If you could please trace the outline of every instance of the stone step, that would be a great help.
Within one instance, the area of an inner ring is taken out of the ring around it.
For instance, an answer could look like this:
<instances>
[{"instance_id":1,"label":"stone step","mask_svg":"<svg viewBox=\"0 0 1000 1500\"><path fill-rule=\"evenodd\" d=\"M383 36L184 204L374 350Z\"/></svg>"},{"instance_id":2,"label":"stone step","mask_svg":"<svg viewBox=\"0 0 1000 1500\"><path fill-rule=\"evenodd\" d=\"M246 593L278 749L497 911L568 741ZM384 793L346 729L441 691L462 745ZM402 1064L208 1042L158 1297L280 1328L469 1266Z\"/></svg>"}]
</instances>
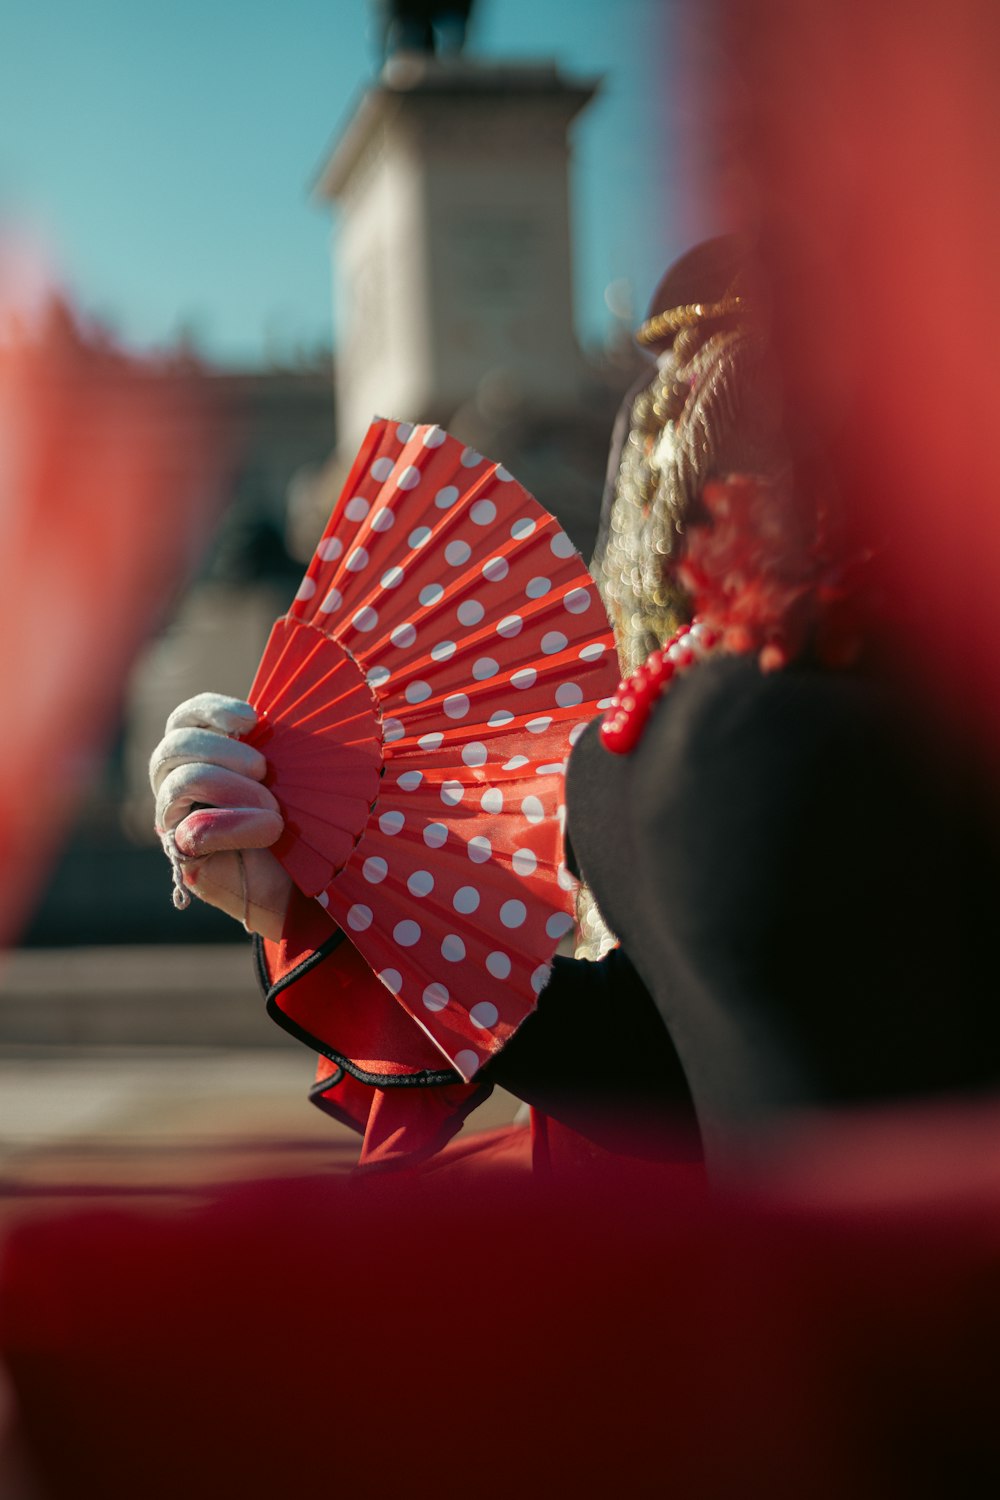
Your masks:
<instances>
[{"instance_id":1,"label":"stone step","mask_svg":"<svg viewBox=\"0 0 1000 1500\"><path fill-rule=\"evenodd\" d=\"M153 1045L303 1049L267 1017L253 968L249 942L237 944L163 945L44 949L27 947L0 956L0 1048L26 1046L148 1046Z\"/></svg>"}]
</instances>

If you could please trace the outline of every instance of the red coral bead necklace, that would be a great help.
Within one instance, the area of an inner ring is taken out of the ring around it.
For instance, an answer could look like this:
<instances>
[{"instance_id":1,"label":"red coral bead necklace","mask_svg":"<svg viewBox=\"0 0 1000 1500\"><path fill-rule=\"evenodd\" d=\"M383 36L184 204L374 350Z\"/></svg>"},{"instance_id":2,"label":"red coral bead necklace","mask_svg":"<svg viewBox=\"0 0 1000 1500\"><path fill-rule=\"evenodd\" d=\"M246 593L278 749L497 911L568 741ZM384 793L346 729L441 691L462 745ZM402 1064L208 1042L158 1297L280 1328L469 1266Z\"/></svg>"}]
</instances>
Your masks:
<instances>
[{"instance_id":1,"label":"red coral bead necklace","mask_svg":"<svg viewBox=\"0 0 1000 1500\"><path fill-rule=\"evenodd\" d=\"M636 671L620 682L601 723L600 736L604 747L612 753L627 754L632 750L640 737L654 706L673 680L715 650L722 642L722 633L697 618L690 623L683 625L660 650L654 651Z\"/></svg>"}]
</instances>

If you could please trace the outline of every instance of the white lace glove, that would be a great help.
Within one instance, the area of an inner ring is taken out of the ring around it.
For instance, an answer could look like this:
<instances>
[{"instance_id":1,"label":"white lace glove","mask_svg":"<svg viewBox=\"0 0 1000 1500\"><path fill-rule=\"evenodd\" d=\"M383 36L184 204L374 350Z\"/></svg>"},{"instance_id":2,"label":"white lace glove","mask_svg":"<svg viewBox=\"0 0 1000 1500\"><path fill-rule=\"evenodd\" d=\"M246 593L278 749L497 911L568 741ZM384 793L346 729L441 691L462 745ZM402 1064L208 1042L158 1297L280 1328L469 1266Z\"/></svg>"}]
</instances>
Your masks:
<instances>
[{"instance_id":1,"label":"white lace glove","mask_svg":"<svg viewBox=\"0 0 1000 1500\"><path fill-rule=\"evenodd\" d=\"M181 908L189 903L189 891L241 921L247 929L276 940L280 938L291 887L290 879L268 849L282 833L283 823L276 798L261 784L268 765L258 749L230 736L250 730L256 721L256 711L245 702L214 693L203 693L179 705L168 718L165 735L151 755L150 778L156 801L156 830L174 869L174 903Z\"/></svg>"}]
</instances>

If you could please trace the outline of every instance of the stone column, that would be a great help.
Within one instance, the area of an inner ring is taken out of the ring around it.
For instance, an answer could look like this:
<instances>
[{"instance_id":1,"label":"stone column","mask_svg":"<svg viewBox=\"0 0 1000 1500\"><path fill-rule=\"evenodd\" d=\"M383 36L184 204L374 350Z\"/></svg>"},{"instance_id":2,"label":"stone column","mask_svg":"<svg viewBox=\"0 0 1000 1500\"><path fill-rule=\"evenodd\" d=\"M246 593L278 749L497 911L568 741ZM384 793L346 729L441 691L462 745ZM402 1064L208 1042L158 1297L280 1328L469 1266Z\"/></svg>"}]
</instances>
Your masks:
<instances>
[{"instance_id":1,"label":"stone column","mask_svg":"<svg viewBox=\"0 0 1000 1500\"><path fill-rule=\"evenodd\" d=\"M596 91L596 81L567 79L552 65L498 65L403 54L391 59L378 82L365 93L334 147L316 188L321 197L336 202L340 217L336 256L338 447L351 453L373 414L445 423L486 377L502 381L539 409L565 410L572 406L582 375L582 361L573 332L567 128Z\"/></svg>"}]
</instances>

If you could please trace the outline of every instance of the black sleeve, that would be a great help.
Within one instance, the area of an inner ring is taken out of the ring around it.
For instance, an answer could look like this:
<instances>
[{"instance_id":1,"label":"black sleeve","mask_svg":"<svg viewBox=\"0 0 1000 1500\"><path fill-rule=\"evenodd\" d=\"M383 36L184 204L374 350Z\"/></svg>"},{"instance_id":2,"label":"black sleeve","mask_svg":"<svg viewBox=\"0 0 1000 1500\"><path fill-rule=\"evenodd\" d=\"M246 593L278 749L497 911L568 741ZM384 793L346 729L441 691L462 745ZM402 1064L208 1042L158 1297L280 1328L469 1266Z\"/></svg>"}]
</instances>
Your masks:
<instances>
[{"instance_id":1,"label":"black sleeve","mask_svg":"<svg viewBox=\"0 0 1000 1500\"><path fill-rule=\"evenodd\" d=\"M481 1078L500 1086L607 1149L642 1156L676 1155L687 1145L697 1155L693 1107L677 1053L650 994L625 953L619 947L597 962L557 957L538 1006L499 1055L482 1071Z\"/></svg>"}]
</instances>

